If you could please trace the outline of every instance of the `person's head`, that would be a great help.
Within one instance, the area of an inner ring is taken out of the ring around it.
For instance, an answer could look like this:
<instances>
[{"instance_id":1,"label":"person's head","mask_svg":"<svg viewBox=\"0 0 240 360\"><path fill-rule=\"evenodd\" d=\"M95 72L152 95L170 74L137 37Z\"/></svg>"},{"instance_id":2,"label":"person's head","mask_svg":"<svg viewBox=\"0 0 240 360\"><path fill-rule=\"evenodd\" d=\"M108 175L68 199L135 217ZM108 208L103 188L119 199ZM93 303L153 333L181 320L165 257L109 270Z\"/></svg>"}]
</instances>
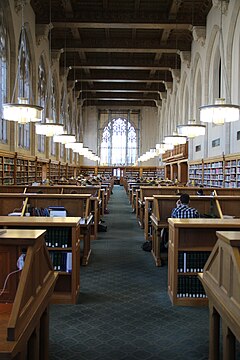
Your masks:
<instances>
[{"instance_id":1,"label":"person's head","mask_svg":"<svg viewBox=\"0 0 240 360\"><path fill-rule=\"evenodd\" d=\"M197 195L203 195L203 189L200 188L197 192Z\"/></svg>"},{"instance_id":2,"label":"person's head","mask_svg":"<svg viewBox=\"0 0 240 360\"><path fill-rule=\"evenodd\" d=\"M190 198L188 194L186 193L182 193L184 194L181 194L180 198L180 202L184 205L188 205L190 200Z\"/></svg>"}]
</instances>

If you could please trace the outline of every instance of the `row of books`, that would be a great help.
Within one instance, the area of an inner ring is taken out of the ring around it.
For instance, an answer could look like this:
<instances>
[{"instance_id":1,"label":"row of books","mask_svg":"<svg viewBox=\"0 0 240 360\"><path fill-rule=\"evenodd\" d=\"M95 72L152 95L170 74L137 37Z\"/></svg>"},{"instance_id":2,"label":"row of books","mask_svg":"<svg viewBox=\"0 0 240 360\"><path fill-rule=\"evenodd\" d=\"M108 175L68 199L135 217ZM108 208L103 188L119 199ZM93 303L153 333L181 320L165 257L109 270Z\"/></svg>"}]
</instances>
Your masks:
<instances>
[{"instance_id":1,"label":"row of books","mask_svg":"<svg viewBox=\"0 0 240 360\"><path fill-rule=\"evenodd\" d=\"M67 227L55 227L53 228L47 228L47 231L45 236L45 240L47 247L51 247L54 248L58 247L63 248L70 248L72 247L71 238L71 229Z\"/></svg>"},{"instance_id":2,"label":"row of books","mask_svg":"<svg viewBox=\"0 0 240 360\"><path fill-rule=\"evenodd\" d=\"M70 272L72 271L72 253L70 252L56 252L50 251L50 258L53 264L53 268L57 271Z\"/></svg>"},{"instance_id":3,"label":"row of books","mask_svg":"<svg viewBox=\"0 0 240 360\"><path fill-rule=\"evenodd\" d=\"M200 281L197 276L178 276L178 284L177 297L180 298L205 298L207 297L205 293L204 289Z\"/></svg>"},{"instance_id":4,"label":"row of books","mask_svg":"<svg viewBox=\"0 0 240 360\"><path fill-rule=\"evenodd\" d=\"M67 212L65 208L62 206L48 206L47 208L29 207L29 212L30 216L36 216L53 217L65 217L67 216Z\"/></svg>"},{"instance_id":5,"label":"row of books","mask_svg":"<svg viewBox=\"0 0 240 360\"><path fill-rule=\"evenodd\" d=\"M180 272L186 273L187 272L202 272L205 264L211 252L207 251L197 251L199 252L190 251L188 252L179 252L178 255L178 266L177 271Z\"/></svg>"}]
</instances>

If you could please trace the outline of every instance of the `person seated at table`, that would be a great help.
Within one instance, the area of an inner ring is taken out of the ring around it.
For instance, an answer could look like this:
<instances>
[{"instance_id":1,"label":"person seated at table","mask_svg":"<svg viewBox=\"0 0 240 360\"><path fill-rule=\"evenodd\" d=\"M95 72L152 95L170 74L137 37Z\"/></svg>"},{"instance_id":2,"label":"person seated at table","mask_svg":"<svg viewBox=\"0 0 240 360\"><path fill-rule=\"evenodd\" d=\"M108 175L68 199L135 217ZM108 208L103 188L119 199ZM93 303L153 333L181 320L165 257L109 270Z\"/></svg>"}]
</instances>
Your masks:
<instances>
[{"instance_id":1,"label":"person seated at table","mask_svg":"<svg viewBox=\"0 0 240 360\"><path fill-rule=\"evenodd\" d=\"M174 218L198 218L200 217L199 212L194 208L192 208L189 206L190 200L189 194L183 193L180 197L176 204L177 206L172 210L171 217Z\"/></svg>"}]
</instances>

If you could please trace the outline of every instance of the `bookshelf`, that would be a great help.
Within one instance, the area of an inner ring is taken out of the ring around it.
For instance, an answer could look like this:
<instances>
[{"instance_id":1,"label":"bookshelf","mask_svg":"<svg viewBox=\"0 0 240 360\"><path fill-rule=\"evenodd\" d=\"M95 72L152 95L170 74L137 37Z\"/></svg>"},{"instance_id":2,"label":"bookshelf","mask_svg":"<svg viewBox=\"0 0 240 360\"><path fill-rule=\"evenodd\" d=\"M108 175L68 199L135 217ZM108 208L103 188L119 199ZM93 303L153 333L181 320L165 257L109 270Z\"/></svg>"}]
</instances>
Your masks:
<instances>
[{"instance_id":1,"label":"bookshelf","mask_svg":"<svg viewBox=\"0 0 240 360\"><path fill-rule=\"evenodd\" d=\"M140 177L141 169L137 167L126 167L124 170L124 177L128 178L129 179L135 179Z\"/></svg>"},{"instance_id":2,"label":"bookshelf","mask_svg":"<svg viewBox=\"0 0 240 360\"><path fill-rule=\"evenodd\" d=\"M68 164L67 167L67 179L74 178L76 177L76 166L71 164Z\"/></svg>"},{"instance_id":3,"label":"bookshelf","mask_svg":"<svg viewBox=\"0 0 240 360\"><path fill-rule=\"evenodd\" d=\"M87 176L91 176L89 175L94 176L96 173L96 168L93 166L81 166L80 169L80 174L86 175Z\"/></svg>"},{"instance_id":4,"label":"bookshelf","mask_svg":"<svg viewBox=\"0 0 240 360\"><path fill-rule=\"evenodd\" d=\"M140 170L140 175L145 178L156 178L157 176L157 168L155 167L141 167Z\"/></svg>"},{"instance_id":5,"label":"bookshelf","mask_svg":"<svg viewBox=\"0 0 240 360\"><path fill-rule=\"evenodd\" d=\"M60 162L55 160L50 160L48 164L47 173L47 178L53 182L53 183L57 183L59 179Z\"/></svg>"},{"instance_id":6,"label":"bookshelf","mask_svg":"<svg viewBox=\"0 0 240 360\"><path fill-rule=\"evenodd\" d=\"M106 177L112 177L113 169L112 167L103 167L101 166L97 168L97 175L103 176Z\"/></svg>"},{"instance_id":7,"label":"bookshelf","mask_svg":"<svg viewBox=\"0 0 240 360\"><path fill-rule=\"evenodd\" d=\"M60 180L62 178L67 179L67 163L59 163L59 176Z\"/></svg>"},{"instance_id":8,"label":"bookshelf","mask_svg":"<svg viewBox=\"0 0 240 360\"><path fill-rule=\"evenodd\" d=\"M56 217L52 218L48 217L16 217L0 216L0 227L10 229L10 228L19 229L46 229L45 241L53 264L53 269L58 272L58 277L51 300L53 303L70 304L76 304L77 302L80 289L80 229L81 217L71 217L61 218Z\"/></svg>"},{"instance_id":9,"label":"bookshelf","mask_svg":"<svg viewBox=\"0 0 240 360\"><path fill-rule=\"evenodd\" d=\"M198 184L202 184L206 187L213 187L240 188L240 154L233 154L233 155L217 157L215 158L204 159L197 161L189 161L188 181L194 185Z\"/></svg>"},{"instance_id":10,"label":"bookshelf","mask_svg":"<svg viewBox=\"0 0 240 360\"><path fill-rule=\"evenodd\" d=\"M28 159L28 184L31 184L36 181L36 158L34 157Z\"/></svg>"},{"instance_id":11,"label":"bookshelf","mask_svg":"<svg viewBox=\"0 0 240 360\"><path fill-rule=\"evenodd\" d=\"M238 231L240 228L240 222L236 219L189 219L172 219L168 219L169 225L168 265L168 293L173 305L186 306L202 306L208 304L208 300L203 289L201 282L198 277L198 273L201 272L217 240L216 231L229 230Z\"/></svg>"},{"instance_id":12,"label":"bookshelf","mask_svg":"<svg viewBox=\"0 0 240 360\"><path fill-rule=\"evenodd\" d=\"M224 176L224 186L227 188L235 188L240 187L240 155L238 154L236 154L232 156L227 156L225 157Z\"/></svg>"},{"instance_id":13,"label":"bookshelf","mask_svg":"<svg viewBox=\"0 0 240 360\"><path fill-rule=\"evenodd\" d=\"M6 185L12 185L14 184L15 174L15 153L1 152L0 153L0 180L1 184Z\"/></svg>"},{"instance_id":14,"label":"bookshelf","mask_svg":"<svg viewBox=\"0 0 240 360\"><path fill-rule=\"evenodd\" d=\"M189 162L188 169L188 180L190 183L190 184L194 185L199 184L197 185L203 184L203 159L201 160L196 162L194 161Z\"/></svg>"},{"instance_id":15,"label":"bookshelf","mask_svg":"<svg viewBox=\"0 0 240 360\"><path fill-rule=\"evenodd\" d=\"M224 159L223 157L215 159L204 161L203 183L204 186L211 187L223 187L224 185Z\"/></svg>"},{"instance_id":16,"label":"bookshelf","mask_svg":"<svg viewBox=\"0 0 240 360\"><path fill-rule=\"evenodd\" d=\"M16 153L15 156L15 179L14 181L15 185L27 185L32 183L36 181L36 158L34 157L27 157Z\"/></svg>"}]
</instances>

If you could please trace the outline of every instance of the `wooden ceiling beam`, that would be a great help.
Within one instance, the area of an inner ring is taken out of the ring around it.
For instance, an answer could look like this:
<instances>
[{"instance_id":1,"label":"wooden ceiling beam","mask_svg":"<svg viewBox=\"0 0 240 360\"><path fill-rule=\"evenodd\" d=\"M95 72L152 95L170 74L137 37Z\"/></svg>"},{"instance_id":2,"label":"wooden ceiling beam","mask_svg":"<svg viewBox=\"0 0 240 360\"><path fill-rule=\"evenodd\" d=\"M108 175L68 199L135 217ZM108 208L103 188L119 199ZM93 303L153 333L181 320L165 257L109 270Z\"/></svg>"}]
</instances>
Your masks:
<instances>
[{"instance_id":1,"label":"wooden ceiling beam","mask_svg":"<svg viewBox=\"0 0 240 360\"><path fill-rule=\"evenodd\" d=\"M91 53L127 53L131 52L136 53L158 53L163 54L161 53L172 54L178 54L182 50L178 49L160 48L105 48L81 47L67 47L65 50L68 52L77 52L79 51Z\"/></svg>"},{"instance_id":2,"label":"wooden ceiling beam","mask_svg":"<svg viewBox=\"0 0 240 360\"><path fill-rule=\"evenodd\" d=\"M61 21L52 21L53 28L65 28L92 29L125 29L129 30L130 29L161 30L159 29L168 30L176 29L181 30L187 30L192 31L192 23L175 23L177 22L169 23L136 23L130 22L126 23L110 22L81 22L71 21L73 22L65 21L67 22Z\"/></svg>"},{"instance_id":3,"label":"wooden ceiling beam","mask_svg":"<svg viewBox=\"0 0 240 360\"><path fill-rule=\"evenodd\" d=\"M87 65L75 66L70 66L71 69L85 69L108 70L144 70L167 71L171 71L171 69L169 67L165 66L166 67L162 66L136 66L128 65L122 66L112 65L108 66L96 65L89 65L85 64Z\"/></svg>"},{"instance_id":4,"label":"wooden ceiling beam","mask_svg":"<svg viewBox=\"0 0 240 360\"><path fill-rule=\"evenodd\" d=\"M83 79L76 79L76 83L90 82L111 83L149 83L147 82L156 83L165 83L165 81L164 80L156 79L133 79L121 78L117 79L117 78L112 79L102 78L88 78L90 79L85 78Z\"/></svg>"}]
</instances>

